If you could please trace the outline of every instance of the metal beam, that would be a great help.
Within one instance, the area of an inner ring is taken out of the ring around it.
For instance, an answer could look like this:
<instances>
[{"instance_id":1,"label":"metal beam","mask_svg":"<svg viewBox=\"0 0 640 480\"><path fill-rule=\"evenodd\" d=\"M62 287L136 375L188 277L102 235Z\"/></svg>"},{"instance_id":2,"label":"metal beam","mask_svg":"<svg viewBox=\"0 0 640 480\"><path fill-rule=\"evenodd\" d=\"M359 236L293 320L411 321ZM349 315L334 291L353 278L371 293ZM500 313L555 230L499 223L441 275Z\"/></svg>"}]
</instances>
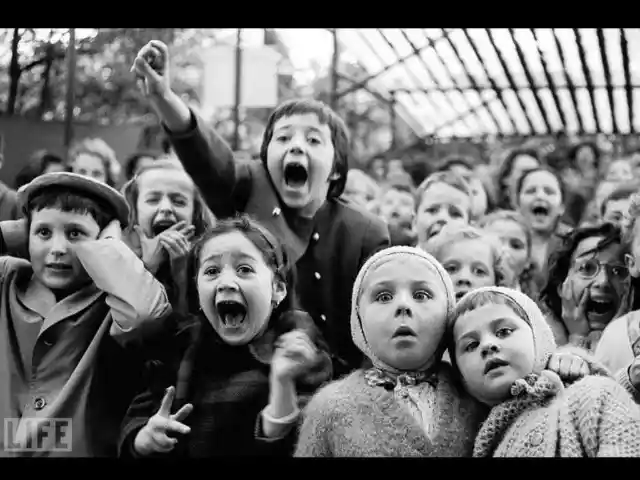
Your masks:
<instances>
[{"instance_id":1,"label":"metal beam","mask_svg":"<svg viewBox=\"0 0 640 480\"><path fill-rule=\"evenodd\" d=\"M391 103L392 100L384 96L383 94L368 87L362 87L362 90L364 90L379 100L386 104ZM345 80L353 84L359 83L358 81L351 77L345 74L337 72L337 76L341 79Z\"/></svg>"},{"instance_id":2,"label":"metal beam","mask_svg":"<svg viewBox=\"0 0 640 480\"><path fill-rule=\"evenodd\" d=\"M624 72L626 96L628 108L628 112L629 130L631 133L635 133L634 120L634 109L633 94L631 84L630 64L628 43L624 29L620 27L621 48L622 60Z\"/></svg>"},{"instance_id":3,"label":"metal beam","mask_svg":"<svg viewBox=\"0 0 640 480\"><path fill-rule=\"evenodd\" d=\"M370 42L361 32L358 32L364 42L372 52L375 56L376 55L381 62L384 63L384 60L376 50L374 46ZM440 109L437 104L435 104L429 96L425 96L426 101L429 103L434 111L440 112ZM412 92L410 94L415 104L419 103L416 100L415 96L414 96L416 92ZM405 59L401 62L404 63ZM391 87L390 90L394 90ZM419 121L421 119L415 119ZM398 65L401 63L397 63Z\"/></svg>"},{"instance_id":4,"label":"metal beam","mask_svg":"<svg viewBox=\"0 0 640 480\"><path fill-rule=\"evenodd\" d=\"M582 68L586 83L587 89L589 95L592 112L596 127L597 132L601 131L599 119L597 112L597 106L595 100L593 82L592 83L591 73L587 63L585 50L581 40L582 38L578 28L573 28L576 43Z\"/></svg>"},{"instance_id":5,"label":"metal beam","mask_svg":"<svg viewBox=\"0 0 640 480\"><path fill-rule=\"evenodd\" d=\"M434 131L434 134L441 130L445 128L450 127L459 121L466 117L474 114L474 113L482 108L484 108L483 105L479 105L476 107L472 108L461 114L457 117L437 126ZM498 97L497 96L490 100L493 101Z\"/></svg>"},{"instance_id":6,"label":"metal beam","mask_svg":"<svg viewBox=\"0 0 640 480\"><path fill-rule=\"evenodd\" d=\"M331 69L331 108L335 111L337 111L338 102L339 98L337 95L339 81L338 70L339 61L340 57L340 47L338 38L337 29L333 29L332 33L333 41L333 51Z\"/></svg>"},{"instance_id":7,"label":"metal beam","mask_svg":"<svg viewBox=\"0 0 640 480\"><path fill-rule=\"evenodd\" d=\"M535 128L529 116L528 116L526 108L521 98L518 94L518 89L513 78L505 60L501 52L498 48L490 28L485 28L485 32L486 32L489 38L491 44L496 54L504 72L507 78L509 84L513 90L530 129L533 134L537 133Z\"/></svg>"},{"instance_id":8,"label":"metal beam","mask_svg":"<svg viewBox=\"0 0 640 480\"><path fill-rule=\"evenodd\" d=\"M473 87L477 90L478 85L474 77L470 73L469 69L466 62L460 54L458 48L453 42L448 33L443 29L442 30L449 44L456 57L460 63L467 78ZM486 107L487 112L495 125L498 132L501 132L501 128L499 123L493 112L489 106L489 102L480 96L482 106ZM436 49L434 49L440 61L451 78L453 83L457 85L457 82L444 61ZM470 108L472 107L471 103L467 101ZM482 125L482 121L480 118L480 122Z\"/></svg>"},{"instance_id":9,"label":"metal beam","mask_svg":"<svg viewBox=\"0 0 640 480\"><path fill-rule=\"evenodd\" d=\"M611 111L612 119L613 133L618 135L619 131L616 116L616 107L613 96L613 88L607 52L606 49L606 43L603 28L596 28L599 46L604 72L605 80L607 84L606 89Z\"/></svg>"},{"instance_id":10,"label":"metal beam","mask_svg":"<svg viewBox=\"0 0 640 480\"><path fill-rule=\"evenodd\" d=\"M565 81L569 90L578 123L579 133L584 133L584 125L581 113L578 107L578 103L576 95L576 89L568 73L567 67L565 59L564 50L556 33L555 29L551 29L561 63Z\"/></svg>"},{"instance_id":11,"label":"metal beam","mask_svg":"<svg viewBox=\"0 0 640 480\"><path fill-rule=\"evenodd\" d=\"M466 28L462 29L466 39L482 67L485 75L489 81L492 88L496 93L497 97L505 111L507 117L514 132L518 130L514 119L506 103L502 94L502 89L499 88L490 73L480 54L476 44L470 36Z\"/></svg>"},{"instance_id":12,"label":"metal beam","mask_svg":"<svg viewBox=\"0 0 640 480\"><path fill-rule=\"evenodd\" d=\"M567 129L567 125L565 113L558 96L557 92L557 88L553 79L549 71L548 65L546 59L542 50L536 33L534 28L529 28L534 38L539 57L542 65L544 74L557 110L559 114L562 124L565 130Z\"/></svg>"},{"instance_id":13,"label":"metal beam","mask_svg":"<svg viewBox=\"0 0 640 480\"><path fill-rule=\"evenodd\" d=\"M515 47L517 55L523 68L525 75L530 86L536 103L542 115L547 132L551 133L553 129L549 121L548 113L536 89L534 88L535 84L535 80L529 68L529 66L524 54L515 36L514 29L510 28L508 30L512 41Z\"/></svg>"},{"instance_id":14,"label":"metal beam","mask_svg":"<svg viewBox=\"0 0 640 480\"><path fill-rule=\"evenodd\" d=\"M404 62L409 59L413 57L416 53L411 53L399 59L398 62L392 64L386 65L379 71L359 81L357 85L353 85L337 93L338 98L357 90L361 88L371 81L393 68L397 65ZM419 48L419 51L422 51L433 46L435 41L436 42L442 39L440 36L439 38L435 39L430 43Z\"/></svg>"},{"instance_id":15,"label":"metal beam","mask_svg":"<svg viewBox=\"0 0 640 480\"><path fill-rule=\"evenodd\" d=\"M428 75L430 80L435 84L437 88L431 91L434 93L437 92L443 92L443 87L427 63L422 57L419 50L403 29L399 29L404 38L410 46L418 60L421 63ZM453 110L457 113L456 107L451 99L445 95L445 97ZM429 93L425 89L421 90L427 95ZM436 48L433 48L434 52L439 56ZM392 46L386 37L385 38L392 48ZM455 84L455 80L451 77L452 82ZM472 129L468 124L466 124L467 128ZM459 88L456 90L462 92ZM479 117L478 120L482 121Z\"/></svg>"}]
</instances>

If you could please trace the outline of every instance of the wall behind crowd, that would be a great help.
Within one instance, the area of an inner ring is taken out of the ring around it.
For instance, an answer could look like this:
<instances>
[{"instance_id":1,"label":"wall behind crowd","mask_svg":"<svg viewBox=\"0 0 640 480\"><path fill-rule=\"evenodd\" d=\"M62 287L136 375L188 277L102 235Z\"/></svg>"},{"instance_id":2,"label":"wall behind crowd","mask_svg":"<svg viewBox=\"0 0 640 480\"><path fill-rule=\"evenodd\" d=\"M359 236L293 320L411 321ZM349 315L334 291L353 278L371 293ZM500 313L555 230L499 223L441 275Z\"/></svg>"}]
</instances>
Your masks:
<instances>
[{"instance_id":1,"label":"wall behind crowd","mask_svg":"<svg viewBox=\"0 0 640 480\"><path fill-rule=\"evenodd\" d=\"M0 133L4 138L4 163L0 171L0 180L12 186L17 173L35 151L45 149L63 157L67 156L64 146L64 124L60 122L48 122L31 120L21 117L0 117ZM113 126L106 126L82 124L75 124L74 129L74 141L87 137L99 137L106 141L115 152L119 161L123 162L128 156L136 151L142 129L142 125L132 124Z\"/></svg>"}]
</instances>

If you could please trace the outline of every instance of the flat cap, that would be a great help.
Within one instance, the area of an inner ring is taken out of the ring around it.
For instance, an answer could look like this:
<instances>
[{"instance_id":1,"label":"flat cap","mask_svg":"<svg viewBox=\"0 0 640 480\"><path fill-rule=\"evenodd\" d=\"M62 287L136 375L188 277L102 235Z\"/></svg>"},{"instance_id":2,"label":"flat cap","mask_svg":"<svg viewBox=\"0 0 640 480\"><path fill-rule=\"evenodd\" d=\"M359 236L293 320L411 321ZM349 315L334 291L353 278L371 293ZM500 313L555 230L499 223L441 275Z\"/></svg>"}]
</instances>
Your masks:
<instances>
[{"instance_id":1,"label":"flat cap","mask_svg":"<svg viewBox=\"0 0 640 480\"><path fill-rule=\"evenodd\" d=\"M72 191L98 199L112 207L118 220L123 228L127 226L129 218L129 208L124 196L115 189L103 183L82 175L68 172L53 172L39 176L29 183L21 187L18 191L18 200L20 208L27 214L28 204L33 197L44 189L51 187L65 187Z\"/></svg>"}]
</instances>

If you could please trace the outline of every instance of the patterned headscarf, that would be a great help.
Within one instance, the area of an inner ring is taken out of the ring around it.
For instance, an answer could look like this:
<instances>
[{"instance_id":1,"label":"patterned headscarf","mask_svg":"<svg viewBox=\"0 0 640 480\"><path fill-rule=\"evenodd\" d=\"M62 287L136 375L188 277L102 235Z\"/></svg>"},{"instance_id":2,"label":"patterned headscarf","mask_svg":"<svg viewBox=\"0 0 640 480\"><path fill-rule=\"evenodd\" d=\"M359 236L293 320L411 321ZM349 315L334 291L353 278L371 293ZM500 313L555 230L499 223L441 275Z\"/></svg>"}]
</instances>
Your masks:
<instances>
[{"instance_id":1,"label":"patterned headscarf","mask_svg":"<svg viewBox=\"0 0 640 480\"><path fill-rule=\"evenodd\" d=\"M409 258L414 257L416 261L424 260L432 267L433 273L442 282L446 295L447 308L445 322L449 323L454 312L455 304L454 288L451 279L440 263L431 255L418 248L403 246L395 246L381 250L368 259L360 270L354 283L352 295L351 326L352 337L355 344L372 362L377 369L396 374L405 373L382 362L371 349L363 330L362 321L359 310L359 301L362 294L362 288L367 276L379 266L393 258ZM436 351L436 355L442 355L446 347L444 339L440 339L441 347ZM425 359L425 369L431 364L430 359ZM439 357L432 360L439 361Z\"/></svg>"}]
</instances>

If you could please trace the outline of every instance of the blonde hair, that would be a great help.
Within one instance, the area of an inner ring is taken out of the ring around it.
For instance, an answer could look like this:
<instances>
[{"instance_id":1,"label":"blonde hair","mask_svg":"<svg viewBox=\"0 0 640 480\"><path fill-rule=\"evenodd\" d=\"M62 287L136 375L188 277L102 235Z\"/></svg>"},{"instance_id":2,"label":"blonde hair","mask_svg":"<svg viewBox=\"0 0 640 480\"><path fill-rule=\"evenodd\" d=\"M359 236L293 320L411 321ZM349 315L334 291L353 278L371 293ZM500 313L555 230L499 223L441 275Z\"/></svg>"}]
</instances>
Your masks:
<instances>
[{"instance_id":1,"label":"blonde hair","mask_svg":"<svg viewBox=\"0 0 640 480\"><path fill-rule=\"evenodd\" d=\"M479 240L488 245L492 254L493 260L493 267L495 278L496 286L502 286L511 288L516 284L516 280L513 270L508 266L501 243L495 236L479 228L467 225L462 226L458 225L446 225L437 235L429 240L421 247L442 263L444 254L447 248L459 242L469 240Z\"/></svg>"},{"instance_id":2,"label":"blonde hair","mask_svg":"<svg viewBox=\"0 0 640 480\"><path fill-rule=\"evenodd\" d=\"M424 180L421 182L416 191L416 210L420 207L424 195L429 188L435 184L439 183L443 183L457 189L469 197L471 201L473 198L473 193L470 185L463 177L451 171L445 171L443 172L437 172L430 175ZM470 220L473 216L473 209L470 201L468 212Z\"/></svg>"},{"instance_id":3,"label":"blonde hair","mask_svg":"<svg viewBox=\"0 0 640 480\"><path fill-rule=\"evenodd\" d=\"M114 187L121 172L121 166L117 159L115 152L102 138L85 138L75 143L71 149L69 155L69 159L71 163L81 154L88 154L97 157L101 159L105 169L107 185Z\"/></svg>"}]
</instances>

